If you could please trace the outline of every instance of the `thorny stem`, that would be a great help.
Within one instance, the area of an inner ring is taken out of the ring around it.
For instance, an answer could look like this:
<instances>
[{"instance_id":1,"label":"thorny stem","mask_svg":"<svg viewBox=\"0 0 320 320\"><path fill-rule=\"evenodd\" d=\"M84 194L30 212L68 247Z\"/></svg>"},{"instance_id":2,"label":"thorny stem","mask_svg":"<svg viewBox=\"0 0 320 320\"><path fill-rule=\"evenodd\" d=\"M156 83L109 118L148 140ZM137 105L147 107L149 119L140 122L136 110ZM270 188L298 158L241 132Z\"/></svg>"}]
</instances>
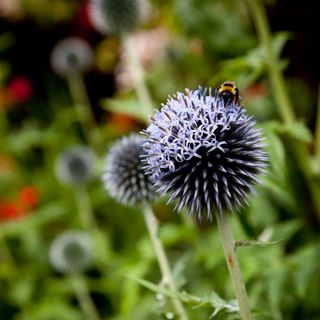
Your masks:
<instances>
[{"instance_id":1,"label":"thorny stem","mask_svg":"<svg viewBox=\"0 0 320 320\"><path fill-rule=\"evenodd\" d=\"M144 218L151 240L158 262L161 272L163 279L164 284L168 286L172 291L177 291L177 290L170 267L164 248L160 239L158 235L158 222L150 206L145 206L143 209L143 214ZM180 300L176 299L171 299L173 305L175 309L180 320L188 320L188 317L183 305Z\"/></svg>"},{"instance_id":2,"label":"thorny stem","mask_svg":"<svg viewBox=\"0 0 320 320\"><path fill-rule=\"evenodd\" d=\"M81 73L75 70L76 71L68 73L67 79L70 91L73 101L77 116L82 129L84 135L93 148L98 149L102 140L101 134L98 127L93 114L90 102L88 97L86 88L83 77Z\"/></svg>"},{"instance_id":3,"label":"thorny stem","mask_svg":"<svg viewBox=\"0 0 320 320\"><path fill-rule=\"evenodd\" d=\"M88 192L85 187L86 186L78 186L74 189L76 201L78 208L79 213L81 222L84 228L88 230L92 230L97 228L97 224L94 215L91 204L91 201Z\"/></svg>"},{"instance_id":4,"label":"thorny stem","mask_svg":"<svg viewBox=\"0 0 320 320\"><path fill-rule=\"evenodd\" d=\"M153 111L153 103L148 90L145 83L144 78L144 71L142 67L136 54L135 48L133 47L133 43L132 39L130 39L129 35L123 35L122 40L127 57L129 65L129 71L131 75L131 79L138 98L146 115L150 115Z\"/></svg>"},{"instance_id":5,"label":"thorny stem","mask_svg":"<svg viewBox=\"0 0 320 320\"><path fill-rule=\"evenodd\" d=\"M265 9L261 1L262 0L247 0L248 6L250 12L262 44L264 45L266 50L269 74L273 87L274 96L279 107L280 113L283 120L287 125L293 124L295 117L283 75L280 70L275 56L272 49L271 33ZM319 188L314 178L313 170L312 169L310 155L306 146L301 143L297 143L294 147L294 152L309 188L318 217L320 220L320 205Z\"/></svg>"},{"instance_id":6,"label":"thorny stem","mask_svg":"<svg viewBox=\"0 0 320 320\"><path fill-rule=\"evenodd\" d=\"M216 212L216 217L221 239L228 268L231 279L233 284L234 290L239 307L242 320L251 320L251 314L247 294L245 285L240 267L235 248L229 217L227 213L222 213Z\"/></svg>"},{"instance_id":7,"label":"thorny stem","mask_svg":"<svg viewBox=\"0 0 320 320\"><path fill-rule=\"evenodd\" d=\"M87 320L101 320L101 318L91 297L88 289L85 280L81 274L80 274L75 273L70 275L75 292L76 295L82 309L85 315Z\"/></svg>"}]
</instances>

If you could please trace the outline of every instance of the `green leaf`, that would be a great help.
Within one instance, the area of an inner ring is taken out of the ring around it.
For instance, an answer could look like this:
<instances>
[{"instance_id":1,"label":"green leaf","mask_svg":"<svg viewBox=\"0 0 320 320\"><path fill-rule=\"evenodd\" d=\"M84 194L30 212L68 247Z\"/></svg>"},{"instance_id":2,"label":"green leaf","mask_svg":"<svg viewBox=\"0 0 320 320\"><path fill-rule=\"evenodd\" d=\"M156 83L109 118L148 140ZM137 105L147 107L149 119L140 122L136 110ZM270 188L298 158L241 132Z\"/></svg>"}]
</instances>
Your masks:
<instances>
[{"instance_id":1,"label":"green leaf","mask_svg":"<svg viewBox=\"0 0 320 320\"><path fill-rule=\"evenodd\" d=\"M143 279L130 277L133 280L139 283L148 289L156 293L160 293L170 298L178 299L187 304L191 304L194 308L207 307L212 307L214 310L210 317L211 319L219 313L224 312L230 314L234 314L239 312L239 308L235 300L230 301L226 301L218 296L215 292L211 292L203 297L198 297L194 295L191 295L185 292L181 292L175 291L159 285L153 283Z\"/></svg>"},{"instance_id":2,"label":"green leaf","mask_svg":"<svg viewBox=\"0 0 320 320\"><path fill-rule=\"evenodd\" d=\"M251 246L262 247L279 244L280 243L284 240L282 239L278 239L280 240L273 241L269 241L251 240L236 240L234 243L236 247L244 247Z\"/></svg>"},{"instance_id":3,"label":"green leaf","mask_svg":"<svg viewBox=\"0 0 320 320\"><path fill-rule=\"evenodd\" d=\"M132 116L138 120L145 122L146 122L149 116L135 98L127 98L125 99L103 99L102 102L102 108L108 111L119 113L123 113Z\"/></svg>"},{"instance_id":4,"label":"green leaf","mask_svg":"<svg viewBox=\"0 0 320 320\"><path fill-rule=\"evenodd\" d=\"M300 121L301 122L295 122L289 125L283 126L283 133L286 133L297 140L298 140L304 143L310 144L311 143L313 138L310 130L304 123Z\"/></svg>"},{"instance_id":5,"label":"green leaf","mask_svg":"<svg viewBox=\"0 0 320 320\"><path fill-rule=\"evenodd\" d=\"M31 230L32 228L36 228L53 221L61 217L65 212L64 207L60 205L52 204L38 210L34 212L30 215L20 220L16 220L11 222L0 224L0 236L6 236L11 235L16 236L25 232L25 230Z\"/></svg>"}]
</instances>

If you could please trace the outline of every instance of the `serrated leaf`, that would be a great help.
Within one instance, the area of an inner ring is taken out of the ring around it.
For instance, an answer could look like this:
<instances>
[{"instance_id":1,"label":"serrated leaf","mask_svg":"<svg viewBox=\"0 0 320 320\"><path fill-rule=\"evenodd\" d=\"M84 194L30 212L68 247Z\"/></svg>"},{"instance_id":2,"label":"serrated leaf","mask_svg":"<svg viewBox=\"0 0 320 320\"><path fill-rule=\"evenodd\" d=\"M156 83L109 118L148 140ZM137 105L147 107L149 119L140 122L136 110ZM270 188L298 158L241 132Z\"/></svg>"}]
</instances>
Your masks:
<instances>
[{"instance_id":1,"label":"serrated leaf","mask_svg":"<svg viewBox=\"0 0 320 320\"><path fill-rule=\"evenodd\" d=\"M150 290L156 293L160 293L170 298L175 299L180 299L183 303L192 305L194 308L207 307L212 307L214 310L210 317L212 318L221 312L225 312L229 314L234 314L239 312L239 308L235 300L227 301L223 299L217 294L215 292L211 292L203 297L199 297L194 295L189 294L186 292L181 292L175 291L159 285L153 283L143 279L130 277L133 280L139 283Z\"/></svg>"},{"instance_id":2,"label":"serrated leaf","mask_svg":"<svg viewBox=\"0 0 320 320\"><path fill-rule=\"evenodd\" d=\"M284 239L278 239L280 240L273 241L269 241L251 240L236 240L234 244L235 244L236 247L245 247L249 246L264 247L278 244L284 241L282 240Z\"/></svg>"}]
</instances>

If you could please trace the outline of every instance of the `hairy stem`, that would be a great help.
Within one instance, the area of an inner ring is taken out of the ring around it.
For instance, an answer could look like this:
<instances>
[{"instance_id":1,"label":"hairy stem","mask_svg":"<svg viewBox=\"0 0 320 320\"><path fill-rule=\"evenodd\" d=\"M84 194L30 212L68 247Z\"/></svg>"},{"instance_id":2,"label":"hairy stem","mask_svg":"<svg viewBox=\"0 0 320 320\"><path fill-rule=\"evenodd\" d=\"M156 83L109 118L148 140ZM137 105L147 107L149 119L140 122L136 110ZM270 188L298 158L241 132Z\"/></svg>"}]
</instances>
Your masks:
<instances>
[{"instance_id":1,"label":"hairy stem","mask_svg":"<svg viewBox=\"0 0 320 320\"><path fill-rule=\"evenodd\" d=\"M168 286L172 291L177 291L177 290L170 267L164 248L160 239L158 235L158 222L152 211L151 207L145 206L143 209L143 214L144 218L151 240L158 262L161 272L163 279L164 284ZM180 320L187 320L188 317L183 305L180 300L176 299L171 299L172 303L175 309Z\"/></svg>"},{"instance_id":2,"label":"hairy stem","mask_svg":"<svg viewBox=\"0 0 320 320\"><path fill-rule=\"evenodd\" d=\"M231 278L235 294L239 306L241 318L243 320L251 320L251 314L247 294L245 285L240 267L235 248L232 232L231 226L229 221L229 217L227 213L222 214L217 211L216 217L221 239L228 268Z\"/></svg>"}]
</instances>

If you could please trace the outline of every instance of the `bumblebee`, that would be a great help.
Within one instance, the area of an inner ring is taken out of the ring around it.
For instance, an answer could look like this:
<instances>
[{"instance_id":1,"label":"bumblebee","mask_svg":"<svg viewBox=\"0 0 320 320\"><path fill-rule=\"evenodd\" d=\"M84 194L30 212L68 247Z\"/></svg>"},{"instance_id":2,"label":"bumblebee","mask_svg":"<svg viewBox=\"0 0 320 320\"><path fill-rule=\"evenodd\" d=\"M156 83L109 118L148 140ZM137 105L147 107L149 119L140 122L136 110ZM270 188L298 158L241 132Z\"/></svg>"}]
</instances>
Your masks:
<instances>
[{"instance_id":1,"label":"bumblebee","mask_svg":"<svg viewBox=\"0 0 320 320\"><path fill-rule=\"evenodd\" d=\"M231 103L238 104L240 99L239 94L239 89L235 86L235 82L231 81L226 81L220 85L216 90L215 93L218 98L222 99L226 107Z\"/></svg>"}]
</instances>

